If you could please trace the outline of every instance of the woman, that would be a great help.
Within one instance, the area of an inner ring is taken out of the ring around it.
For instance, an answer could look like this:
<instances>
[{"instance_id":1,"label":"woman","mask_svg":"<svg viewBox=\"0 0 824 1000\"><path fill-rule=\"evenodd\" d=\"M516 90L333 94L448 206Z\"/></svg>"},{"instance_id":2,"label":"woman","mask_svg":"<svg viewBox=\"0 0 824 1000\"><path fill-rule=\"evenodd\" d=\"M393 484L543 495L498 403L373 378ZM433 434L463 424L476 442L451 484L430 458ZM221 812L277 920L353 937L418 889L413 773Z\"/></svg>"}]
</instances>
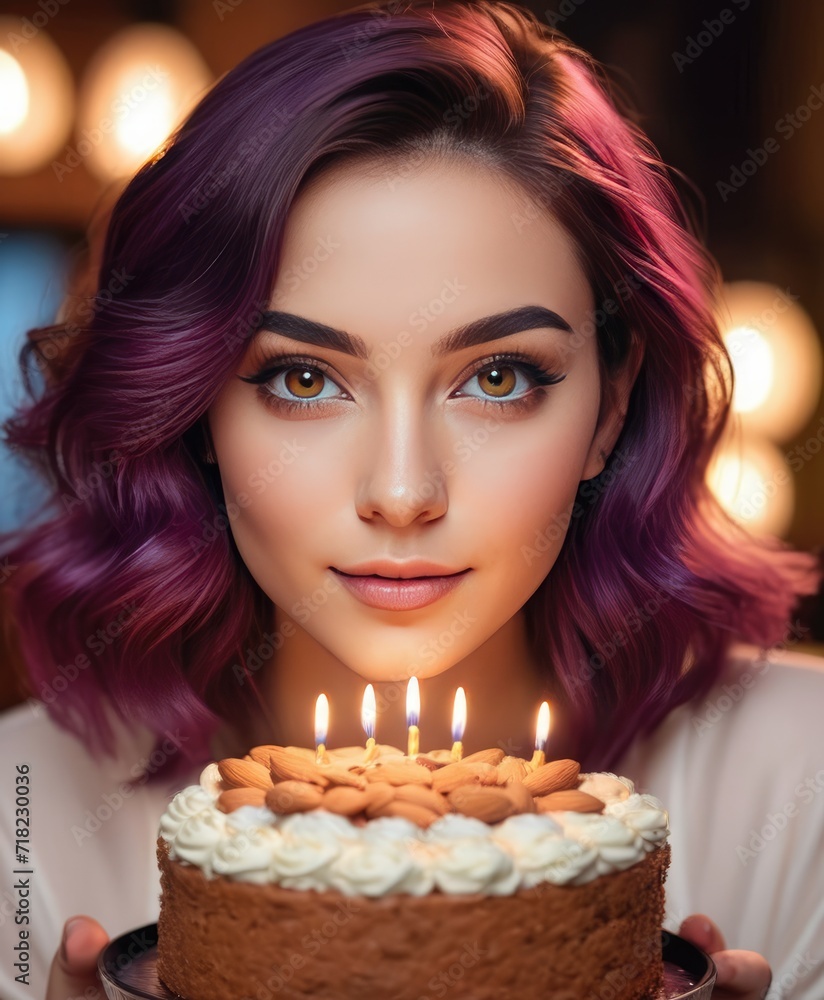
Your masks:
<instances>
[{"instance_id":1,"label":"woman","mask_svg":"<svg viewBox=\"0 0 824 1000\"><path fill-rule=\"evenodd\" d=\"M49 799L49 857L60 858L64 912L97 914L66 928L67 945L51 964L47 997L62 1000L94 984L93 961L107 938L157 917L153 840L168 794L196 777L203 763L260 742L309 743L306 713L320 689L331 698L334 744L359 741L358 702L366 679L378 687L380 739L403 743L403 686L414 672L424 692L424 743L445 745L453 690L469 689L471 742L528 754L536 703L547 695L556 709L549 753L628 774L671 806L674 852L668 891L669 923L717 956L720 996L763 997L772 971L785 997L813 997L824 981L814 953L802 975L796 953L824 924L813 861L824 817L819 795L776 844L748 866L714 845L764 819L788 777L770 754L759 755L764 703L792 712L781 758L796 767L800 737L824 683L817 658L781 651L798 594L814 592L821 576L812 556L751 539L724 516L703 483L706 466L728 415L731 378L713 311L719 278L648 139L621 114L590 57L515 5L413 2L365 5L264 46L217 84L158 156L135 176L113 208L101 257L94 314L68 339L53 327L34 338L37 357L59 353L60 377L8 427L9 440L39 457L56 484L53 518L8 550L22 646L37 700L13 719L16 746L71 757ZM32 958L43 974L58 923ZM795 923L774 929L769 913L795 907ZM745 693L722 712L719 697L735 684ZM84 885L94 868L105 873L97 898ZM824 763L820 736L804 766Z\"/></svg>"}]
</instances>

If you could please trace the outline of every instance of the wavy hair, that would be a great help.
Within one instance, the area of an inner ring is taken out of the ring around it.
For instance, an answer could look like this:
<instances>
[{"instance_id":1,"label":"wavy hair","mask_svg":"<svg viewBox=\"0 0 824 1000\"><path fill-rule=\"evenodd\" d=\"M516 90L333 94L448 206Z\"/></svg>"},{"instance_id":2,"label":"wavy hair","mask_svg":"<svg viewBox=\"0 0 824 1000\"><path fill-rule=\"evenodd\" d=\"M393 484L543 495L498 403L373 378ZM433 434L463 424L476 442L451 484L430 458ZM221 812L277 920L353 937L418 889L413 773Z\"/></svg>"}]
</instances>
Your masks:
<instances>
[{"instance_id":1,"label":"wavy hair","mask_svg":"<svg viewBox=\"0 0 824 1000\"><path fill-rule=\"evenodd\" d=\"M547 529L567 532L555 566L525 606L530 640L571 723L570 747L589 767L609 767L637 733L654 728L675 706L708 690L735 638L767 646L780 642L799 594L815 592L821 575L813 555L751 536L725 515L704 483L708 463L728 417L733 375L715 317L720 276L661 158L601 66L558 31L511 3L406 0L363 4L264 45L216 83L161 150L125 186L111 209L92 292L79 319L30 332L20 361L33 398L5 424L7 442L34 461L53 487L47 515L39 526L6 539L4 553L16 568L6 583L32 688L58 723L78 734L95 754L113 752L108 705L123 721L149 726L161 741L176 729L186 736L183 752L151 775L172 774L210 756L209 741L221 721L242 728L260 706L254 676L240 686L235 675L259 649L273 610L233 545L217 470L203 459L205 412L240 360L270 298L287 216L298 192L321 172L353 159L411 169L423 159L468 157L499 171L524 194L523 226L540 211L551 211L572 237L599 306L585 335L597 337L604 393L621 365L637 371L620 437L601 474L581 485L570 520ZM32 388L31 362L60 361L43 387Z\"/></svg>"}]
</instances>

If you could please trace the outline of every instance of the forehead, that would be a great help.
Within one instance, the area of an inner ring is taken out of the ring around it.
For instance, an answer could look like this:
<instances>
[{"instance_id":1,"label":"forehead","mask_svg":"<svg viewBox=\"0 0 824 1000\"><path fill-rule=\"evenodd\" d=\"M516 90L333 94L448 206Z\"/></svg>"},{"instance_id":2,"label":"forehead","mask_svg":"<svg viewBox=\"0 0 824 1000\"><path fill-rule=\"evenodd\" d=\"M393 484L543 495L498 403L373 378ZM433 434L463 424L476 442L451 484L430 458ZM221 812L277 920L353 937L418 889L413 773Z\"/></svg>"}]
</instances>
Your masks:
<instances>
[{"instance_id":1,"label":"forehead","mask_svg":"<svg viewBox=\"0 0 824 1000\"><path fill-rule=\"evenodd\" d=\"M578 260L572 238L545 207L538 207L526 191L495 169L475 162L424 162L413 166L345 163L326 172L298 195L287 220L279 269L273 293L272 306L360 333L364 339L411 328L419 338L428 338L472 319L526 305L543 305L562 315L574 328L593 307L591 289Z\"/></svg>"}]
</instances>

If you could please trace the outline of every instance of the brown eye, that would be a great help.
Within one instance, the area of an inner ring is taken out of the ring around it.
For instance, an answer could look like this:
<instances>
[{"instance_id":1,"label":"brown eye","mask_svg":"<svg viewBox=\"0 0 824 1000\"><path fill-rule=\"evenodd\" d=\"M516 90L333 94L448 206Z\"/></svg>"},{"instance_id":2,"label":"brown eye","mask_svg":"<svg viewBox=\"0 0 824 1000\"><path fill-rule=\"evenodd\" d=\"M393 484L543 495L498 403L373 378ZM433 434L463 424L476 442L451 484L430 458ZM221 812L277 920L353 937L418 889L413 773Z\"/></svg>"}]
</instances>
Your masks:
<instances>
[{"instance_id":1,"label":"brown eye","mask_svg":"<svg viewBox=\"0 0 824 1000\"><path fill-rule=\"evenodd\" d=\"M517 380L514 370L510 367L502 365L496 365L477 374L481 388L490 395L500 398L508 396L515 387Z\"/></svg>"},{"instance_id":2,"label":"brown eye","mask_svg":"<svg viewBox=\"0 0 824 1000\"><path fill-rule=\"evenodd\" d=\"M306 367L296 367L284 371L284 382L286 389L296 397L307 399L315 398L322 390L324 377L322 373Z\"/></svg>"}]
</instances>

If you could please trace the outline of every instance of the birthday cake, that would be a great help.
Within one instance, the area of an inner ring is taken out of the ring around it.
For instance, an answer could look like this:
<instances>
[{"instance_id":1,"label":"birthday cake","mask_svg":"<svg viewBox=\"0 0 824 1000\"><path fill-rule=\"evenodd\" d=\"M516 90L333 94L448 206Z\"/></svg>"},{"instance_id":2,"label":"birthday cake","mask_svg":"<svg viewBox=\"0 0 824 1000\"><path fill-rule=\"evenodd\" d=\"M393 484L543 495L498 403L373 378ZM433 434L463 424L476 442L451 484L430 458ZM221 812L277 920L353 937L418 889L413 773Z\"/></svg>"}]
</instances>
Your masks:
<instances>
[{"instance_id":1,"label":"birthday cake","mask_svg":"<svg viewBox=\"0 0 824 1000\"><path fill-rule=\"evenodd\" d=\"M662 985L661 927L664 915L664 883L670 856L667 813L656 797L636 793L631 780L608 773L581 774L575 761L530 762L491 748L455 761L445 749L411 757L391 746L375 745L369 760L362 746L327 751L320 763L309 748L256 746L243 758L227 758L207 765L199 781L177 793L162 816L156 848L161 877L157 971L163 983L179 996L193 1000L240 1000L272 997L335 1000L423 1000L435 998L584 1000L608 995L615 1000L655 998Z\"/></svg>"}]
</instances>

